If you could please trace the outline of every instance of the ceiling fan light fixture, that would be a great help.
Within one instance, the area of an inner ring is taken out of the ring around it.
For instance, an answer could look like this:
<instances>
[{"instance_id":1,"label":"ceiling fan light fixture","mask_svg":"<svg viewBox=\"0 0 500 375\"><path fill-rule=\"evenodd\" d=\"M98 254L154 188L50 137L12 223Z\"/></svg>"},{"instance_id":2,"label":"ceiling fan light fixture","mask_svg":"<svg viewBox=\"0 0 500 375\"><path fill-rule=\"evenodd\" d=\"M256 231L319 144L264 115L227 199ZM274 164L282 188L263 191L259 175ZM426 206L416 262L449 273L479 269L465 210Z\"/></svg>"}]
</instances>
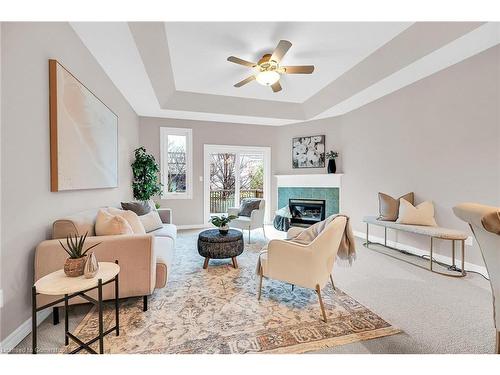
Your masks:
<instances>
[{"instance_id":1,"label":"ceiling fan light fixture","mask_svg":"<svg viewBox=\"0 0 500 375\"><path fill-rule=\"evenodd\" d=\"M257 73L256 78L257 82L262 85L266 86L270 86L277 82L280 78L280 74L278 72L274 71L264 71Z\"/></svg>"}]
</instances>

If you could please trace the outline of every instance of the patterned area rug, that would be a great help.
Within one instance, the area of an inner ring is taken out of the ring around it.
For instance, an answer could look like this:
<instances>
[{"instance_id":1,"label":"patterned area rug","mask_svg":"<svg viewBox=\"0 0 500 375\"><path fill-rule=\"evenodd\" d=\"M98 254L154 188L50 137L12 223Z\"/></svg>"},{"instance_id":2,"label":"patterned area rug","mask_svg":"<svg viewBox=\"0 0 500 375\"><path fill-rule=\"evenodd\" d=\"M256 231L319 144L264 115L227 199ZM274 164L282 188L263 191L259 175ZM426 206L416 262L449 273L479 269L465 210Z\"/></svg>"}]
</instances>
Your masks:
<instances>
[{"instance_id":1,"label":"patterned area rug","mask_svg":"<svg viewBox=\"0 0 500 375\"><path fill-rule=\"evenodd\" d=\"M113 333L105 337L105 353L298 353L391 335L400 332L374 313L340 290L333 291L331 285L327 285L322 292L328 319L326 324L321 319L321 312L315 291L297 287L292 291L290 284L264 279L261 301L256 298L257 277L255 270L258 253L265 244L264 238L255 236L251 245L246 244L243 254L238 257L239 269L233 269L230 260L211 260L207 270L202 269L203 258L198 255L196 248L197 232L180 232L177 242L175 265L166 288L156 291L150 298L148 312L142 312L142 298L130 298L122 301L120 307L120 336L116 337ZM76 336L87 341L96 335L98 324L97 312L93 308L75 330ZM105 328L114 325L113 303L109 303L104 314ZM71 345L61 348L62 352L70 351L77 346Z\"/></svg>"}]
</instances>

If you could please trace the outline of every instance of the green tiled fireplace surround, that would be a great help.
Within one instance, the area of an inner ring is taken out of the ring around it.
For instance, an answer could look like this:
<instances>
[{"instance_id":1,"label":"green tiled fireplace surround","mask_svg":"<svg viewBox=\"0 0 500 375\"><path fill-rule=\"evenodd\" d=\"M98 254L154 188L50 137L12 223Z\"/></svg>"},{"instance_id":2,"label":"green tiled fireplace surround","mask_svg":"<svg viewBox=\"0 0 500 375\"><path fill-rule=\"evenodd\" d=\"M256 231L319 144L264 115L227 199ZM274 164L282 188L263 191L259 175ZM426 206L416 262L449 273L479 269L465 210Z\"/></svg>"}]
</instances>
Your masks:
<instances>
[{"instance_id":1,"label":"green tiled fireplace surround","mask_svg":"<svg viewBox=\"0 0 500 375\"><path fill-rule=\"evenodd\" d=\"M330 215L339 213L339 187L328 188L320 187L278 187L278 209L288 205L290 199L318 199L325 200L326 204L326 217L330 216Z\"/></svg>"}]
</instances>

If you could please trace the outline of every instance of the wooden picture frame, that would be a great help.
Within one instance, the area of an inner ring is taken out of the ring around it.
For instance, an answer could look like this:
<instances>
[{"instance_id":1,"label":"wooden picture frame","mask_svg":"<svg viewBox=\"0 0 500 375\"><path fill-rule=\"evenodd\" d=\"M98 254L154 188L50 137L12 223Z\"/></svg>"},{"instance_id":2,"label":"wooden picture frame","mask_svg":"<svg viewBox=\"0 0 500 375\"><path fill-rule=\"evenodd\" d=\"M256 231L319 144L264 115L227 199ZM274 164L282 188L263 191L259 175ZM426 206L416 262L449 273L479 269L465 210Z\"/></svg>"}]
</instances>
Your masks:
<instances>
[{"instance_id":1,"label":"wooden picture frame","mask_svg":"<svg viewBox=\"0 0 500 375\"><path fill-rule=\"evenodd\" d=\"M111 188L118 188L118 116L108 107L80 81L55 59L49 59L49 95L50 139L50 180L52 192L71 190Z\"/></svg>"}]
</instances>

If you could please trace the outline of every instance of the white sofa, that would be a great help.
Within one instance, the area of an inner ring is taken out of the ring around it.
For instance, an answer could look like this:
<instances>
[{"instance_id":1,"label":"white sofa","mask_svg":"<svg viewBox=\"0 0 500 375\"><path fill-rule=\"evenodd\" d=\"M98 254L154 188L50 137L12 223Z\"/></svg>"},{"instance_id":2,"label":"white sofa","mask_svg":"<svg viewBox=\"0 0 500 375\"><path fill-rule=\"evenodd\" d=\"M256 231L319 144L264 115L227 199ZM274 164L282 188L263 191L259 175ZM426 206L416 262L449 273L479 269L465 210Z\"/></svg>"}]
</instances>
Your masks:
<instances>
[{"instance_id":1,"label":"white sofa","mask_svg":"<svg viewBox=\"0 0 500 375\"><path fill-rule=\"evenodd\" d=\"M52 272L63 268L67 255L58 241L74 234L81 235L88 233L85 247L100 243L93 251L99 261L113 262L117 259L120 267L119 281L120 285L120 298L139 296L143 296L143 310L147 311L147 296L152 294L155 288L162 288L166 286L175 255L175 244L177 233L176 226L165 221L171 219L171 214L168 209L158 210L164 227L144 235L122 235L96 236L94 228L98 209L96 208L58 219L53 224L52 239L41 242L35 250L34 271L34 282ZM114 290L112 286L108 285L103 289L104 299L114 298ZM37 302L40 306L58 298L40 295ZM73 304L88 302L82 299L76 298L69 301ZM58 323L58 308L54 307L54 323Z\"/></svg>"}]
</instances>

